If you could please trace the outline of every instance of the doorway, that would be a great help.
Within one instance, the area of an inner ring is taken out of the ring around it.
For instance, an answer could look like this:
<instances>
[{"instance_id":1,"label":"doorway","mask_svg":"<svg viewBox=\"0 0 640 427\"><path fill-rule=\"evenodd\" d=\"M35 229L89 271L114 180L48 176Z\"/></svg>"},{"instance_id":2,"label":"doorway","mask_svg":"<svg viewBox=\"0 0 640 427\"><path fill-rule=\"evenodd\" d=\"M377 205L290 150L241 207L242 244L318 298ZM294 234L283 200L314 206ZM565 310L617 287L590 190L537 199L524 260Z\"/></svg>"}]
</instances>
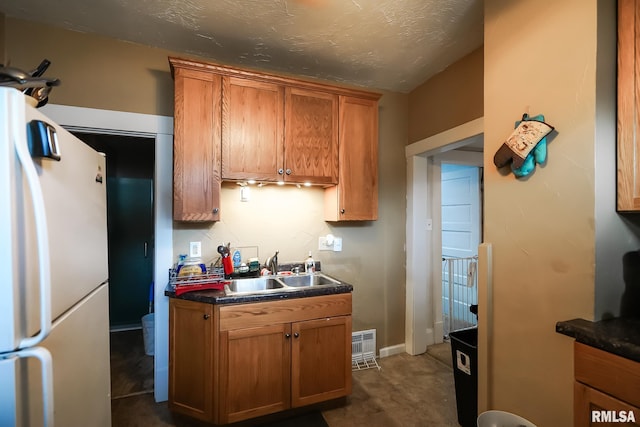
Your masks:
<instances>
[{"instance_id":1,"label":"doorway","mask_svg":"<svg viewBox=\"0 0 640 427\"><path fill-rule=\"evenodd\" d=\"M151 312L153 299L154 233L154 203L153 199L155 152L153 139L141 137L73 132L85 143L106 156L107 210L109 273L109 310L111 331L134 329L139 329L142 316Z\"/></svg>"},{"instance_id":2,"label":"doorway","mask_svg":"<svg viewBox=\"0 0 640 427\"><path fill-rule=\"evenodd\" d=\"M441 163L453 163L483 167L483 117L472 121L409 145L404 149L407 160L407 208L406 245L407 251L405 349L407 353L415 355L425 353L428 345L443 342L442 301L442 248ZM465 150L457 150L463 146Z\"/></svg>"},{"instance_id":3,"label":"doorway","mask_svg":"<svg viewBox=\"0 0 640 427\"><path fill-rule=\"evenodd\" d=\"M477 325L477 318L470 308L478 303L477 271L478 247L481 241L482 205L482 167L452 163L441 163L441 207L442 275L442 318L444 339L451 332Z\"/></svg>"}]
</instances>

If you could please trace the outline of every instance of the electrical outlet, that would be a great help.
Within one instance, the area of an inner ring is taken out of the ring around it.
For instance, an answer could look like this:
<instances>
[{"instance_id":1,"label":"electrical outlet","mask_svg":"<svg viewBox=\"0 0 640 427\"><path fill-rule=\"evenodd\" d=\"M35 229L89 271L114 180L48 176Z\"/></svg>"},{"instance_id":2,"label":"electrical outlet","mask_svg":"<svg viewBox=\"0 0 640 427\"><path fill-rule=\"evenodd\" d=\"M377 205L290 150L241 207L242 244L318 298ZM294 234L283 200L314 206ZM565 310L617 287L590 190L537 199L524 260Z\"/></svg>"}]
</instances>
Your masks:
<instances>
[{"instance_id":1,"label":"electrical outlet","mask_svg":"<svg viewBox=\"0 0 640 427\"><path fill-rule=\"evenodd\" d=\"M342 251L342 238L340 237L335 237L334 240L333 246L333 250L334 252L338 252Z\"/></svg>"},{"instance_id":2,"label":"electrical outlet","mask_svg":"<svg viewBox=\"0 0 640 427\"><path fill-rule=\"evenodd\" d=\"M331 251L333 250L333 246L328 244L326 236L320 236L318 240L318 250L321 251Z\"/></svg>"},{"instance_id":3,"label":"electrical outlet","mask_svg":"<svg viewBox=\"0 0 640 427\"><path fill-rule=\"evenodd\" d=\"M201 243L200 241L196 241L194 242L190 242L189 247L190 247L189 251L190 257L194 258L198 258L201 257Z\"/></svg>"}]
</instances>

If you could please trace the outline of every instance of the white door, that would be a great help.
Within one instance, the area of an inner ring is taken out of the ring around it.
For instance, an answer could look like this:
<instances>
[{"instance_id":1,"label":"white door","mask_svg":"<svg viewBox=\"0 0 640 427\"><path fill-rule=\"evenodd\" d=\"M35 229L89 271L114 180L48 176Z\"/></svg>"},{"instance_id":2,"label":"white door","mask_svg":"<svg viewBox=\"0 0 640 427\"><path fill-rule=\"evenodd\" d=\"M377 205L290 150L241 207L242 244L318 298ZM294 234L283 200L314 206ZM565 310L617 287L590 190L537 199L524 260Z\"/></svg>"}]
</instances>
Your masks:
<instances>
[{"instance_id":1,"label":"white door","mask_svg":"<svg viewBox=\"0 0 640 427\"><path fill-rule=\"evenodd\" d=\"M442 188L441 192L442 214L442 253L443 257L442 284L442 300L443 326L445 335L452 331L477 324L477 319L469 310L469 306L477 303L477 283L475 271L477 263L473 257L477 256L477 249L480 242L481 216L480 171L479 167L448 164L442 164Z\"/></svg>"},{"instance_id":2,"label":"white door","mask_svg":"<svg viewBox=\"0 0 640 427\"><path fill-rule=\"evenodd\" d=\"M477 255L477 249L480 242L480 220L481 214L479 177L480 172L478 167L442 163L442 254L446 257L469 257Z\"/></svg>"}]
</instances>

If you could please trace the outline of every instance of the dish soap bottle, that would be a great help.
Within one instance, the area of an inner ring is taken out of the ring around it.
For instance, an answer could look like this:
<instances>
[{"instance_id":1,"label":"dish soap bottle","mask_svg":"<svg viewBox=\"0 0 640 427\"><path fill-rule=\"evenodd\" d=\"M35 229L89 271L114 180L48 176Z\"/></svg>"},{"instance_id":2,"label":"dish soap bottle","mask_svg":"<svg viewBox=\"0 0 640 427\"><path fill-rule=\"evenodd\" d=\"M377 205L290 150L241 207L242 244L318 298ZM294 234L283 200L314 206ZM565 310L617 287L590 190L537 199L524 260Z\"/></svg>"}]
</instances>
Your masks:
<instances>
[{"instance_id":1,"label":"dish soap bottle","mask_svg":"<svg viewBox=\"0 0 640 427\"><path fill-rule=\"evenodd\" d=\"M307 273L314 273L315 271L315 262L313 258L312 257L311 251L309 251L309 253L308 257L305 261L304 265L306 274Z\"/></svg>"}]
</instances>

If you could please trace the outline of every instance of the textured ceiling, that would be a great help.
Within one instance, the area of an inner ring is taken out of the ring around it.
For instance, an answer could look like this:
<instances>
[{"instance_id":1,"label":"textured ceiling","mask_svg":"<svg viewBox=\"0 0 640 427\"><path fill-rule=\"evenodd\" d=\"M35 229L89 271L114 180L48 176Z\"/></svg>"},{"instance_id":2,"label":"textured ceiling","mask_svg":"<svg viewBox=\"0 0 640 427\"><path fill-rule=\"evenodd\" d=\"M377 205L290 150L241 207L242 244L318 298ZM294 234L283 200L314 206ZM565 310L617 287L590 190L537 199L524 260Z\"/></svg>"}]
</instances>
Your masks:
<instances>
[{"instance_id":1,"label":"textured ceiling","mask_svg":"<svg viewBox=\"0 0 640 427\"><path fill-rule=\"evenodd\" d=\"M367 87L402 92L407 92L483 44L483 0L90 0L0 0L0 11L9 17L47 23L56 26L209 58L216 62L282 72Z\"/></svg>"}]
</instances>

